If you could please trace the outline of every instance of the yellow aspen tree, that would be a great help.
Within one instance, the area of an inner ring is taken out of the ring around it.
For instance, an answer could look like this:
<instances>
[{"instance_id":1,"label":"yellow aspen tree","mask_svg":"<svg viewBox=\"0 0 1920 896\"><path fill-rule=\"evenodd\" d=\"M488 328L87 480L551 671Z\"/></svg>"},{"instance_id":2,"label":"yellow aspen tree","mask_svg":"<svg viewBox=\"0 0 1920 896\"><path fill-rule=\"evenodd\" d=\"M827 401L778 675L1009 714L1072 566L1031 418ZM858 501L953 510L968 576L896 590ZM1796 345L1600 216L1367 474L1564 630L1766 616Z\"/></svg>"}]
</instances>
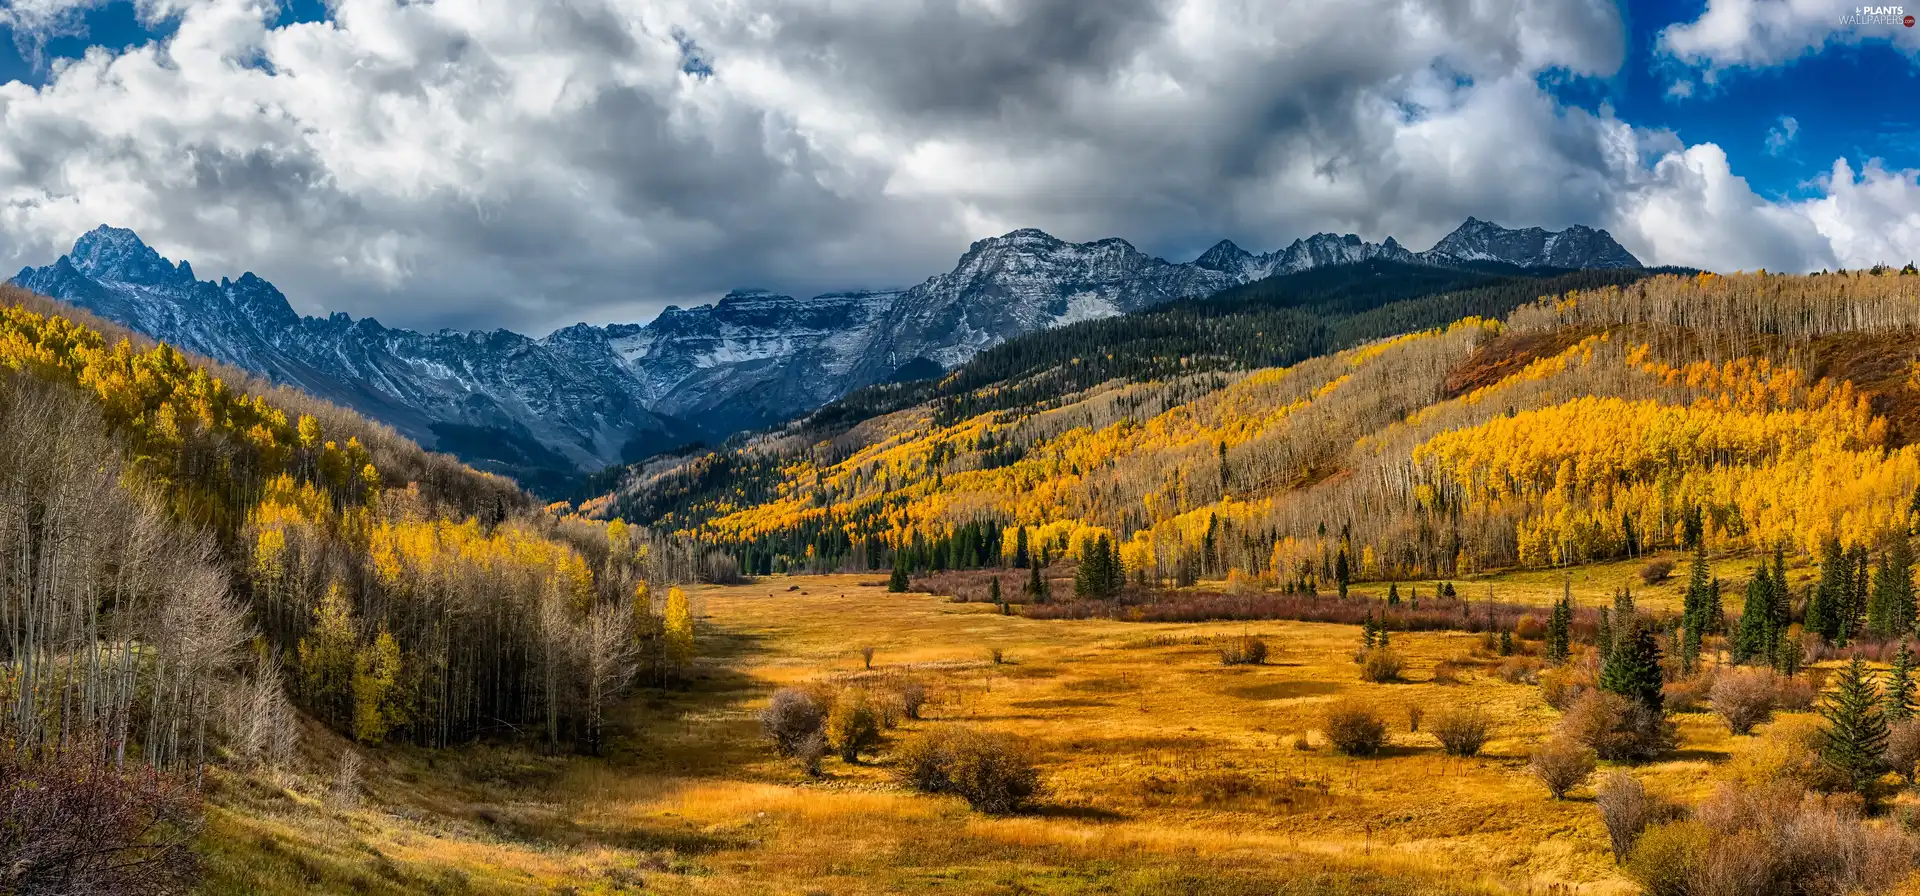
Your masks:
<instances>
[{"instance_id":1,"label":"yellow aspen tree","mask_svg":"<svg viewBox=\"0 0 1920 896\"><path fill-rule=\"evenodd\" d=\"M664 617L666 658L669 669L677 674L691 663L694 653L694 623L688 597L683 589L674 587L669 590L665 606Z\"/></svg>"}]
</instances>

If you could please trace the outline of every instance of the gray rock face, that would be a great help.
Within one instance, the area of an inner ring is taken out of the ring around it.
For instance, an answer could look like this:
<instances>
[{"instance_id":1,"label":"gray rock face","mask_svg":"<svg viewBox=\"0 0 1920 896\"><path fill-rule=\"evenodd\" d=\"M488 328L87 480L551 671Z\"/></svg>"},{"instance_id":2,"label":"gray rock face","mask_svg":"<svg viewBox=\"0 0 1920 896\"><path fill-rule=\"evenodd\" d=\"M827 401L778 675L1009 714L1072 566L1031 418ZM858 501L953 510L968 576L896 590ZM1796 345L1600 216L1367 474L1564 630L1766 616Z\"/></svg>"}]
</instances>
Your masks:
<instances>
[{"instance_id":1,"label":"gray rock face","mask_svg":"<svg viewBox=\"0 0 1920 896\"><path fill-rule=\"evenodd\" d=\"M1273 252L1256 255L1223 240L1189 264L1148 256L1120 238L1072 244L1031 228L977 241L950 271L901 291L833 293L803 299L761 291L734 291L712 305L668 309L646 325L570 326L539 340L503 330L425 333L384 327L372 319L301 317L273 285L251 274L217 283L196 280L190 266L163 258L129 230L101 227L81 237L67 255L44 267L23 269L13 280L23 287L67 301L160 339L354 408L423 443L505 472L593 470L682 443L776 423L909 369L949 368L1008 338L1073 322L1118 315L1280 274L1377 259L1444 264L1477 261L1574 268L1637 267L1640 263L1601 230L1509 230L1472 218L1429 251L1413 254L1390 238L1376 245L1353 235L1316 234Z\"/></svg>"},{"instance_id":2,"label":"gray rock face","mask_svg":"<svg viewBox=\"0 0 1920 896\"><path fill-rule=\"evenodd\" d=\"M1527 267L1550 267L1576 269L1642 268L1638 259L1614 241L1606 231L1575 225L1556 233L1536 227L1516 231L1470 217L1460 226L1421 256L1434 264L1452 261L1499 261Z\"/></svg>"}]
</instances>

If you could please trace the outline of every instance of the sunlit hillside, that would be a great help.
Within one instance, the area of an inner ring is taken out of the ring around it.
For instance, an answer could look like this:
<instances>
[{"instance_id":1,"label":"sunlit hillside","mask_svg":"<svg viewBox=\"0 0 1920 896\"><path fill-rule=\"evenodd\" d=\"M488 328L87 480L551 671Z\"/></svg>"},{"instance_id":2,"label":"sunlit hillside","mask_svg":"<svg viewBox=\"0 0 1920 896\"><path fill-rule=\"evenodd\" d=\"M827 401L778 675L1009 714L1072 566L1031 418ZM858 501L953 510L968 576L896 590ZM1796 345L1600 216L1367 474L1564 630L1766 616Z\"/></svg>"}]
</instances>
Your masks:
<instances>
[{"instance_id":1,"label":"sunlit hillside","mask_svg":"<svg viewBox=\"0 0 1920 896\"><path fill-rule=\"evenodd\" d=\"M1830 535L1846 544L1869 543L1907 514L1920 481L1908 420L1920 399L1909 335L1920 322L1920 277L1851 273L1825 276L1665 276L1628 285L1547 297L1500 320L1467 319L1279 368L1107 381L1045 407L998 410L944 423L933 404L880 415L823 441L808 443L804 429L764 437L738 450L637 471L627 494L683 490L689 497L648 522L730 546L754 570L881 566L901 546L923 570L995 565L1011 557L1020 541L1073 559L1099 533L1115 539L1129 578L1152 583L1243 575L1279 586L1332 577L1331 558L1345 549L1354 581L1455 576L1486 568L1563 566L1706 542L1718 550L1788 550L1811 556ZM613 513L636 506L618 493L598 507Z\"/></svg>"}]
</instances>

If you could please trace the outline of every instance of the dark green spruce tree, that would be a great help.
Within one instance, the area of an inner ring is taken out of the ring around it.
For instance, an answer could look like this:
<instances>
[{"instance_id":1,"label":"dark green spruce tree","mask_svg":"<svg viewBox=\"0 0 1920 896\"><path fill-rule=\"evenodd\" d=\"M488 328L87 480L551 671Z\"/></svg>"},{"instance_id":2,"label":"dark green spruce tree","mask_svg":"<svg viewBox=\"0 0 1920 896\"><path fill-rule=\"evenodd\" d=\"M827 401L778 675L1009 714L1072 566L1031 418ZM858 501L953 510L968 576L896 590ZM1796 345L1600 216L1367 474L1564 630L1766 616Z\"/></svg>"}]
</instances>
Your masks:
<instances>
[{"instance_id":1,"label":"dark green spruce tree","mask_svg":"<svg viewBox=\"0 0 1920 896\"><path fill-rule=\"evenodd\" d=\"M1660 666L1661 652L1651 627L1635 617L1629 616L1616 627L1613 648L1602 667L1599 683L1601 689L1621 695L1636 701L1655 713L1663 713L1664 705L1662 693L1663 678Z\"/></svg>"},{"instance_id":2,"label":"dark green spruce tree","mask_svg":"<svg viewBox=\"0 0 1920 896\"><path fill-rule=\"evenodd\" d=\"M893 593L904 593L910 588L907 566L907 560L903 552L896 552L887 590Z\"/></svg>"},{"instance_id":3,"label":"dark green spruce tree","mask_svg":"<svg viewBox=\"0 0 1920 896\"><path fill-rule=\"evenodd\" d=\"M1545 652L1547 662L1554 665L1564 664L1570 656L1571 644L1571 628L1573 612L1570 578L1565 583L1562 597L1551 610L1545 639Z\"/></svg>"},{"instance_id":4,"label":"dark green spruce tree","mask_svg":"<svg viewBox=\"0 0 1920 896\"><path fill-rule=\"evenodd\" d=\"M1888 737L1888 726L1881 707L1881 696L1864 661L1856 656L1839 673L1837 685L1819 711L1829 724L1822 736L1820 755L1824 763L1847 780L1850 788L1873 804L1879 793L1878 781L1886 770L1883 757Z\"/></svg>"},{"instance_id":5,"label":"dark green spruce tree","mask_svg":"<svg viewBox=\"0 0 1920 896\"><path fill-rule=\"evenodd\" d=\"M1875 574L1868 610L1868 631L1879 637L1905 636L1914 629L1916 615L1912 548L1908 537L1901 531L1888 532L1885 554L1882 564Z\"/></svg>"},{"instance_id":6,"label":"dark green spruce tree","mask_svg":"<svg viewBox=\"0 0 1920 896\"><path fill-rule=\"evenodd\" d=\"M1767 565L1763 562L1757 566L1754 576L1747 584L1739 628L1733 635L1731 649L1733 663L1744 664L1757 660L1770 661L1771 653L1773 618L1772 608L1773 590Z\"/></svg>"},{"instance_id":7,"label":"dark green spruce tree","mask_svg":"<svg viewBox=\"0 0 1920 896\"><path fill-rule=\"evenodd\" d=\"M1902 640L1892 662L1884 697L1885 707L1884 714L1889 722L1897 723L1912 719L1915 713L1914 656L1906 641Z\"/></svg>"},{"instance_id":8,"label":"dark green spruce tree","mask_svg":"<svg viewBox=\"0 0 1920 896\"><path fill-rule=\"evenodd\" d=\"M1805 614L1804 629L1831 641L1841 637L1842 618L1846 615L1852 589L1852 562L1837 537L1828 537L1822 545L1819 581L1810 596Z\"/></svg>"}]
</instances>

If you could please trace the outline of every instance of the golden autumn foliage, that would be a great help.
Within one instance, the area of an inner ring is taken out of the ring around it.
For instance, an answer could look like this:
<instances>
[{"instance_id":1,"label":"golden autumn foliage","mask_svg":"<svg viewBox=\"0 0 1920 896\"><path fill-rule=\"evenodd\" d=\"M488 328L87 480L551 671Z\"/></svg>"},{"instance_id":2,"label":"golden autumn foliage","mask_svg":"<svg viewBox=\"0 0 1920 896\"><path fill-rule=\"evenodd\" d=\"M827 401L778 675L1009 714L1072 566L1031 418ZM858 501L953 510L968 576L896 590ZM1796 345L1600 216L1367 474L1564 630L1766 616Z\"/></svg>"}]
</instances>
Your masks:
<instances>
[{"instance_id":1,"label":"golden autumn foliage","mask_svg":"<svg viewBox=\"0 0 1920 896\"><path fill-rule=\"evenodd\" d=\"M1104 533L1118 545L1130 578L1224 577L1234 568L1273 584L1331 583L1343 548L1351 578L1439 576L1508 565L1557 566L1681 544L1687 519L1700 518L1703 538L1731 549L1813 548L1829 535L1859 545L1905 523L1920 476L1914 450L1894 441L1880 408L1920 402L1920 391L1900 377L1874 388L1809 373L1802 345L1837 333L1920 331L1920 294L1912 277L1845 275L1654 277L1633 284L1545 298L1499 323L1468 319L1448 328L1398 336L1286 368L1105 385L1026 410L992 412L940 426L926 406L875 418L828 442L805 446L784 433L747 448L780 458L778 481L759 499L717 499L659 520L702 539L764 551L803 541L810 568L828 544L852 545L873 563L887 551L932 543L976 522L992 524L1001 563L1012 564L1021 533L1032 550L1073 561L1086 542ZM1502 372L1454 395L1445 385L1474 363ZM1516 345L1550 345L1532 356L1483 360L1481 352Z\"/></svg>"}]
</instances>

